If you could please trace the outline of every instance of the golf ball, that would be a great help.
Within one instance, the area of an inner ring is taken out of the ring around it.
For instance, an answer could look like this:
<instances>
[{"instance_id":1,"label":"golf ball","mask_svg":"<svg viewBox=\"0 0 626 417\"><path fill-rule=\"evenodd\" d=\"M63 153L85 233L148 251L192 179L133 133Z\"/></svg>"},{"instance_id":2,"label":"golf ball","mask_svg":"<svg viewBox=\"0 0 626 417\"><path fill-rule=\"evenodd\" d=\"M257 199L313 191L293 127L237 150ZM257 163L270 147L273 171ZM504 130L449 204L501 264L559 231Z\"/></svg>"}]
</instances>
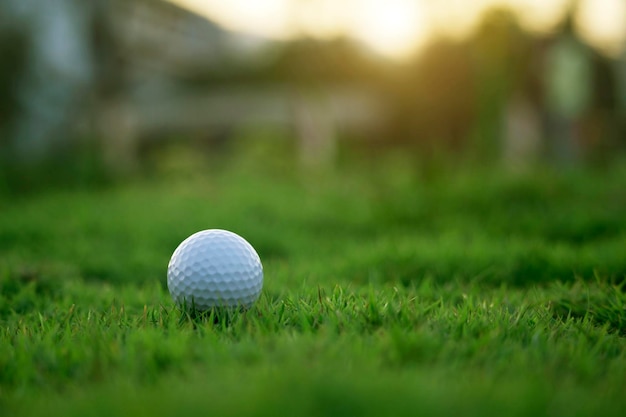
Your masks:
<instances>
[{"instance_id":1,"label":"golf ball","mask_svg":"<svg viewBox=\"0 0 626 417\"><path fill-rule=\"evenodd\" d=\"M168 265L167 280L168 288L174 300L180 304L193 305L201 311L214 307L233 307L238 306L249 307L259 298L263 283L263 269L259 256L251 245L242 237L232 232L218 229L211 229L198 232L185 239L175 250Z\"/></svg>"}]
</instances>

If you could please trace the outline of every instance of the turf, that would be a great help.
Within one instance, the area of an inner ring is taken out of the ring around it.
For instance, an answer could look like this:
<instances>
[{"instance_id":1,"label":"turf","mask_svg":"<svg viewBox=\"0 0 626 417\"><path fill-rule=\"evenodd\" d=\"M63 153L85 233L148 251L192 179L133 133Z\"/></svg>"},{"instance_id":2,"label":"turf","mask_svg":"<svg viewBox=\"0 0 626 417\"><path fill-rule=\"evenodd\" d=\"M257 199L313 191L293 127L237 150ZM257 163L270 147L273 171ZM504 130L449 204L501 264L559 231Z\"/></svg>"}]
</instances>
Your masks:
<instances>
[{"instance_id":1,"label":"turf","mask_svg":"<svg viewBox=\"0 0 626 417\"><path fill-rule=\"evenodd\" d=\"M88 416L221 415L435 415L496 416L625 415L626 399L626 169L617 166L601 172L540 172L514 176L495 170L463 171L425 177L403 158L345 165L313 175L279 163L259 168L258 164L232 161L230 169L190 170L93 189L56 190L2 199L0 207L0 415ZM240 233L255 246L264 264L265 286L259 302L247 312L196 316L172 304L166 285L166 265L177 244L194 231L219 227Z\"/></svg>"}]
</instances>

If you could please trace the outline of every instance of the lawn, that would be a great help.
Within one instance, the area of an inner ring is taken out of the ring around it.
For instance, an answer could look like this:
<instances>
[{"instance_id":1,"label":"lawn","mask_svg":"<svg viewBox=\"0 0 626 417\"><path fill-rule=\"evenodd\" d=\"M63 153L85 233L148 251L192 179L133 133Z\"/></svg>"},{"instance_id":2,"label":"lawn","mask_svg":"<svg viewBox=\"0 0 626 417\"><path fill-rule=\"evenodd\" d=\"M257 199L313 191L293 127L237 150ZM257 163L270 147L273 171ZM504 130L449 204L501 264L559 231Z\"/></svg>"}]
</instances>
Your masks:
<instances>
[{"instance_id":1,"label":"lawn","mask_svg":"<svg viewBox=\"0 0 626 417\"><path fill-rule=\"evenodd\" d=\"M52 188L43 192L0 197L0 415L56 416L307 415L623 416L626 405L626 169L618 165L600 172L540 170L531 174L515 175L491 169L469 171L461 168L426 176L403 157L344 163L332 170L302 173L283 160L259 166L249 156L208 170L198 162L170 166L166 172L101 187ZM251 310L214 319L189 315L173 304L166 286L166 266L175 247L190 234L206 228L224 228L243 235L257 250L264 264L265 282L261 298Z\"/></svg>"}]
</instances>

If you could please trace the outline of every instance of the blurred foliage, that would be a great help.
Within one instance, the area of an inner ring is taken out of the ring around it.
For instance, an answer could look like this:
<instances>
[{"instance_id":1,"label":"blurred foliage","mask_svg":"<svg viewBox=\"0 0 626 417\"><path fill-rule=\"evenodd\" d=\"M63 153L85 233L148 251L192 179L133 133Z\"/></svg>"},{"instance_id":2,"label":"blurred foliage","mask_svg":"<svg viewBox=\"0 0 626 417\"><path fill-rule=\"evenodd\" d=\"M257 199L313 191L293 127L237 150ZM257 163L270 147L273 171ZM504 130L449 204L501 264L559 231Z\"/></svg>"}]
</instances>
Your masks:
<instances>
[{"instance_id":1,"label":"blurred foliage","mask_svg":"<svg viewBox=\"0 0 626 417\"><path fill-rule=\"evenodd\" d=\"M331 91L339 85L374 93L387 116L383 127L351 141L352 132L336 132L340 154L331 164L340 164L347 154L368 158L367 154L379 155L409 152L418 170L434 176L456 165L473 166L500 165L510 134L505 127L513 99L521 98L534 113L529 128L538 130L541 140L532 163L538 160L549 165L559 163L553 152L556 132L566 137L575 130L568 146L581 148L581 163L603 168L626 150L623 110L618 108L615 62L584 45L593 66L592 99L587 111L577 120L557 121L546 104L545 77L547 55L561 37L570 35L567 20L552 33L540 34L523 31L511 12L504 9L493 9L487 13L471 36L460 40L437 38L418 54L401 63L384 60L351 41L343 38L326 41L307 39L274 44L258 59L263 65L247 65L229 59L180 78L158 74L152 78L165 77L165 89L175 86L183 92L210 95L214 88L265 86L285 86L296 95L302 92ZM285 169L294 169L298 159L296 133L286 128L281 131L261 126L231 126L224 129L145 135L140 132L127 140L139 142L123 149L136 148L137 166L122 173L130 177L173 168L159 166L158 154L166 154L171 147L194 154L197 159L215 166L226 165L235 152L245 152L246 137L254 136L262 140L275 137L295 143L286 147L281 144L269 153L291 148L284 157L292 160ZM94 132L79 138L68 137L66 146L54 151L46 160L28 164L12 159L10 153L3 155L0 170L0 188L11 194L55 185L95 185L105 183L119 174L109 160L105 162L101 153L107 141ZM115 43L104 21L96 19L94 52L99 63L95 91L105 98L123 97L130 85L128 62L119 62ZM3 60L0 76L0 117L4 126L19 108L11 104L16 92L12 90L26 47L10 37L2 37L2 48L11 59ZM7 136L2 137L0 151L10 151ZM94 110L94 124L101 108Z\"/></svg>"},{"instance_id":2,"label":"blurred foliage","mask_svg":"<svg viewBox=\"0 0 626 417\"><path fill-rule=\"evenodd\" d=\"M2 58L0 61L0 149L7 145L8 135L8 127L12 120L19 112L19 106L17 102L15 89L28 49L28 40L14 31L5 31L0 36L0 55Z\"/></svg>"}]
</instances>

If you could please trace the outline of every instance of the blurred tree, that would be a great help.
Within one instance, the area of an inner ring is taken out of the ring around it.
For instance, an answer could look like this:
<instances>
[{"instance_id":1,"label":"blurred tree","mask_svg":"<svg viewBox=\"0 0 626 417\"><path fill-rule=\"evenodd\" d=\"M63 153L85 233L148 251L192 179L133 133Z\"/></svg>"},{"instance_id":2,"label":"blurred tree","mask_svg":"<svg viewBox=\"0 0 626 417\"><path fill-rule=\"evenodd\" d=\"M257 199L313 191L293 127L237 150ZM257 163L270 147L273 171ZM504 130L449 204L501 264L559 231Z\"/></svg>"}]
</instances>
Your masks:
<instances>
[{"instance_id":1,"label":"blurred tree","mask_svg":"<svg viewBox=\"0 0 626 417\"><path fill-rule=\"evenodd\" d=\"M442 39L431 44L420 56L407 66L388 73L386 81L389 106L393 109L389 127L389 141L417 147L419 153L428 159L433 153L463 150L474 119L475 87L471 57L466 45Z\"/></svg>"},{"instance_id":2,"label":"blurred tree","mask_svg":"<svg viewBox=\"0 0 626 417\"><path fill-rule=\"evenodd\" d=\"M369 56L352 41L346 38L340 38L324 41L306 38L283 44L279 51L274 56L271 64L252 75L257 79L265 79L272 82L285 82L297 85L322 85L345 84L368 85L375 84L384 70L385 64L381 61Z\"/></svg>"},{"instance_id":3,"label":"blurred tree","mask_svg":"<svg viewBox=\"0 0 626 417\"><path fill-rule=\"evenodd\" d=\"M618 145L623 151L626 150L626 47L623 48L622 54L613 64L616 83L616 102L617 110L616 108L617 129L616 133L617 137Z\"/></svg>"},{"instance_id":4,"label":"blurred tree","mask_svg":"<svg viewBox=\"0 0 626 417\"><path fill-rule=\"evenodd\" d=\"M6 14L0 15L0 55L2 58L0 61L0 152L4 153L7 152L9 145L9 125L16 115L18 110L18 96L16 88L19 82L19 75L25 64L28 47L28 40L23 36L21 36L19 28L11 25Z\"/></svg>"},{"instance_id":5,"label":"blurred tree","mask_svg":"<svg viewBox=\"0 0 626 417\"><path fill-rule=\"evenodd\" d=\"M618 98L619 88L614 61L594 50L590 55L591 81L591 88L589 104L585 112L581 116L580 148L588 162L605 163L615 152L620 150L620 143L625 139L619 135L619 102Z\"/></svg>"},{"instance_id":6,"label":"blurred tree","mask_svg":"<svg viewBox=\"0 0 626 417\"><path fill-rule=\"evenodd\" d=\"M532 77L534 61L532 54L534 45L532 37L521 29L514 14L507 9L495 8L487 11L470 41L477 82L477 111L475 128L472 135L472 147L484 158L497 159L506 146L507 140L504 123L511 100L516 100L517 110L531 112L537 100L536 90Z\"/></svg>"},{"instance_id":7,"label":"blurred tree","mask_svg":"<svg viewBox=\"0 0 626 417\"><path fill-rule=\"evenodd\" d=\"M545 107L548 118L548 152L551 159L559 163L570 164L580 162L582 156L582 137L581 122L583 114L588 111L591 105L593 83L592 50L577 37L574 26L575 7L573 7L568 13L560 29L551 41L546 53L544 75Z\"/></svg>"}]
</instances>

